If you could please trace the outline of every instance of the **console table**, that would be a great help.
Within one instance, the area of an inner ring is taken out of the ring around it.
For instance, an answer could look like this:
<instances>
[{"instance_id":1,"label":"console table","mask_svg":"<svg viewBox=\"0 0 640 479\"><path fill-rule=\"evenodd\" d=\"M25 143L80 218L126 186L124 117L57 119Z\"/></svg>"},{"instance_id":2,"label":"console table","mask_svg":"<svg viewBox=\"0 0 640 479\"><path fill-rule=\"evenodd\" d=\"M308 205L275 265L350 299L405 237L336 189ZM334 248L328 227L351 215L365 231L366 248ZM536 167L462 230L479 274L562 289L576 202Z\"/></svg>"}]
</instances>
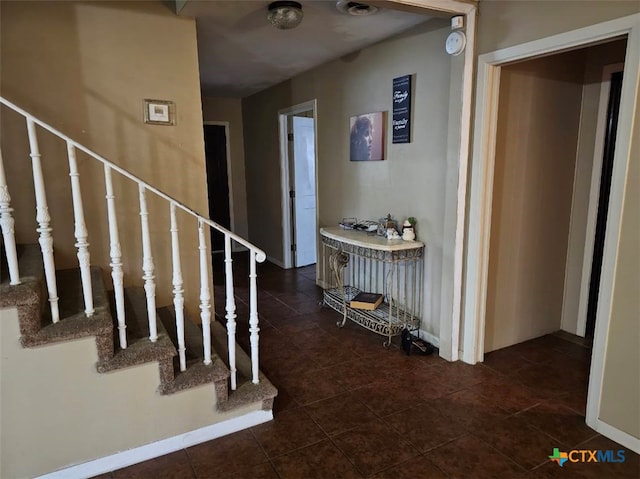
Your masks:
<instances>
[{"instance_id":1,"label":"console table","mask_svg":"<svg viewBox=\"0 0 640 479\"><path fill-rule=\"evenodd\" d=\"M323 251L323 278L326 284L323 295L323 303L343 315L343 319L336 324L340 327L344 326L347 318L374 332L387 337L384 344L388 347L393 336L401 334L405 327L415 331L420 325L423 297L423 258L425 246L422 242L415 241L391 240L361 231L344 229L340 227L328 227L320 229ZM383 302L374 310L355 309L349 306L351 300L361 291L383 294Z\"/></svg>"}]
</instances>

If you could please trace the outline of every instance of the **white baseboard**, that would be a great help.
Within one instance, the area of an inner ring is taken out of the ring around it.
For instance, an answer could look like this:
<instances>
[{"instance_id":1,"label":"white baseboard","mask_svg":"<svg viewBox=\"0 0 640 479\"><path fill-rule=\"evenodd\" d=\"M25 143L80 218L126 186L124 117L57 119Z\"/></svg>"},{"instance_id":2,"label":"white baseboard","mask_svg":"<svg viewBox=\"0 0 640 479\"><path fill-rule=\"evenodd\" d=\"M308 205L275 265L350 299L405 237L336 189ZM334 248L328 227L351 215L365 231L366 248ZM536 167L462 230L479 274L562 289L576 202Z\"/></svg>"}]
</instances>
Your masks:
<instances>
[{"instance_id":1,"label":"white baseboard","mask_svg":"<svg viewBox=\"0 0 640 479\"><path fill-rule=\"evenodd\" d=\"M267 256L267 261L268 261L284 269L286 269L286 268L283 262L270 256Z\"/></svg>"},{"instance_id":2,"label":"white baseboard","mask_svg":"<svg viewBox=\"0 0 640 479\"><path fill-rule=\"evenodd\" d=\"M251 412L242 416L231 419L149 444L91 461L39 476L34 479L83 479L112 471L164 455L254 426L267 422L273 419L272 411L259 410Z\"/></svg>"},{"instance_id":3,"label":"white baseboard","mask_svg":"<svg viewBox=\"0 0 640 479\"><path fill-rule=\"evenodd\" d=\"M640 455L640 439L629 434L597 419L595 424L589 424L589 420L586 425L588 425L604 436L620 444L626 448L631 450Z\"/></svg>"},{"instance_id":4,"label":"white baseboard","mask_svg":"<svg viewBox=\"0 0 640 479\"><path fill-rule=\"evenodd\" d=\"M428 332L424 330L420 329L419 331L420 337L439 349L439 338Z\"/></svg>"}]
</instances>

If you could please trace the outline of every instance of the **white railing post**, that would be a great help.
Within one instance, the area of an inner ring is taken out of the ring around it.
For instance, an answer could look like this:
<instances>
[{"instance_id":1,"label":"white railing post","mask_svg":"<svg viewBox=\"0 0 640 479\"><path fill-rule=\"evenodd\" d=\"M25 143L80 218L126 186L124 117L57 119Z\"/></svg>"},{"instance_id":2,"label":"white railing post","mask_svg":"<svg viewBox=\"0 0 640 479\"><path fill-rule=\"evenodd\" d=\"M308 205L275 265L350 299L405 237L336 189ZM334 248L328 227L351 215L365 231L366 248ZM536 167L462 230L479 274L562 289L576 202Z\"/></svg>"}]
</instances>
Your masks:
<instances>
[{"instance_id":1,"label":"white railing post","mask_svg":"<svg viewBox=\"0 0 640 479\"><path fill-rule=\"evenodd\" d=\"M146 202L145 187L139 183L139 198L142 236L143 258L143 273L144 287L146 296L150 341L155 342L157 339L157 324L155 294L156 285L154 281L155 277L154 273L155 269L151 248L147 203Z\"/></svg>"},{"instance_id":2,"label":"white railing post","mask_svg":"<svg viewBox=\"0 0 640 479\"><path fill-rule=\"evenodd\" d=\"M236 355L235 351L236 345L236 316L235 312L236 308L235 302L231 250L231 237L225 234L225 269L226 317L226 324L228 339L229 365L231 376L231 389L236 390Z\"/></svg>"},{"instance_id":3,"label":"white railing post","mask_svg":"<svg viewBox=\"0 0 640 479\"><path fill-rule=\"evenodd\" d=\"M121 249L119 239L119 233L115 205L115 197L113 189L111 168L105 164L104 169L106 195L109 233L110 239L110 266L112 270L111 274L113 282L120 347L123 349L127 348L126 326L124 298L123 274Z\"/></svg>"},{"instance_id":4,"label":"white railing post","mask_svg":"<svg viewBox=\"0 0 640 479\"><path fill-rule=\"evenodd\" d=\"M45 272L45 276L51 310L52 320L56 324L59 320L59 313L57 287L55 273L55 265L53 251L53 239L51 233L52 229L50 226L51 219L49 213L40 158L41 157L39 149L34 121L30 118L27 118L27 126L30 148L30 155L32 162L33 177L36 200L36 220L39 226L36 230L39 234L39 242L42 253Z\"/></svg>"},{"instance_id":5,"label":"white railing post","mask_svg":"<svg viewBox=\"0 0 640 479\"><path fill-rule=\"evenodd\" d=\"M186 370L186 363L184 329L184 309L183 282L180 257L179 234L176 217L175 203L170 203L171 232L172 244L173 287L175 315L180 368L181 372Z\"/></svg>"},{"instance_id":6,"label":"white railing post","mask_svg":"<svg viewBox=\"0 0 640 479\"><path fill-rule=\"evenodd\" d=\"M257 304L257 284L256 261L256 254L254 250L250 250L250 315L249 324L251 352L252 376L252 381L255 385L259 383L259 334Z\"/></svg>"},{"instance_id":7,"label":"white railing post","mask_svg":"<svg viewBox=\"0 0 640 479\"><path fill-rule=\"evenodd\" d=\"M13 210L10 206L11 198L9 194L4 168L1 150L0 151L0 227L2 232L9 272L10 285L15 285L20 284L20 280L14 230L14 219L12 215Z\"/></svg>"},{"instance_id":8,"label":"white railing post","mask_svg":"<svg viewBox=\"0 0 640 479\"><path fill-rule=\"evenodd\" d=\"M74 233L76 240L75 246L78 250L77 255L81 273L81 279L83 291L86 316L90 317L94 314L94 310L90 266L90 258L88 238L88 233L85 222L79 175L77 164L75 148L70 142L67 142L67 147L72 194L72 198L74 213Z\"/></svg>"},{"instance_id":9,"label":"white railing post","mask_svg":"<svg viewBox=\"0 0 640 479\"><path fill-rule=\"evenodd\" d=\"M209 260L205 241L204 226L202 220L199 220L198 225L200 272L201 285L200 300L201 319L203 332L204 358L204 364L208 365L212 363L211 356L211 334L210 330L211 312L211 298L209 286L208 264Z\"/></svg>"}]
</instances>

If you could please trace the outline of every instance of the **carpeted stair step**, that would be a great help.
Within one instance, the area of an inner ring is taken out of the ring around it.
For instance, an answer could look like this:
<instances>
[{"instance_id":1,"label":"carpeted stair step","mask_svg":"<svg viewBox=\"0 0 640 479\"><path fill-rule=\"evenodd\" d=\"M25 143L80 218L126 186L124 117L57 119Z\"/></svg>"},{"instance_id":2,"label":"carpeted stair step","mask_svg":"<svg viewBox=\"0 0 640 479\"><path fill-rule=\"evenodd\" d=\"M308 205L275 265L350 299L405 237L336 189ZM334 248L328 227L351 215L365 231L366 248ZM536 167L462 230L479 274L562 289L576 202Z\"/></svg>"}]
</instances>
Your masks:
<instances>
[{"instance_id":1,"label":"carpeted stair step","mask_svg":"<svg viewBox=\"0 0 640 479\"><path fill-rule=\"evenodd\" d=\"M46 307L43 315L46 326L34 333L21 336L21 344L26 347L32 347L81 338L95 336L99 361L113 356L113 349L111 339L112 332L111 325L111 317L105 288L100 268L91 266L91 280L94 309L93 316L86 317L82 288L80 269L75 268L56 271L56 281L58 290L60 321L52 324L50 317L50 309ZM44 284L44 278L40 281ZM42 302L47 305L47 301Z\"/></svg>"},{"instance_id":2,"label":"carpeted stair step","mask_svg":"<svg viewBox=\"0 0 640 479\"><path fill-rule=\"evenodd\" d=\"M185 353L187 364L194 362L201 362L204 357L204 353L202 331L198 323L194 322L188 312L184 310L184 329L185 343L187 346ZM158 313L158 317L162 322L169 336L176 347L178 348L176 318L174 305L159 308ZM176 365L179 365L179 359L176 357Z\"/></svg>"},{"instance_id":3,"label":"carpeted stair step","mask_svg":"<svg viewBox=\"0 0 640 479\"><path fill-rule=\"evenodd\" d=\"M173 357L174 380L170 383L161 385L160 390L161 394L171 394L186 389L209 383L214 383L218 400L227 398L227 380L230 372L221 359L212 350L212 364L204 365L203 341L201 328L193 322L185 310L184 326L186 350L185 354L187 367L185 371L180 371L179 357ZM158 309L158 318L164 327L176 348L178 348L176 319L174 306L167 306Z\"/></svg>"},{"instance_id":4,"label":"carpeted stair step","mask_svg":"<svg viewBox=\"0 0 640 479\"><path fill-rule=\"evenodd\" d=\"M187 368L185 372L179 372L179 360L174 358L176 377L174 384L161 393L168 394L189 387L204 383L213 381L215 386L217 399L217 409L222 412L231 410L249 404L262 401L264 409L272 409L274 399L277 394L277 390L263 374L259 373L259 384L255 385L251 381L251 362L249 356L236 344L237 390L230 391L229 379L230 375L228 360L228 347L226 329L214 320L210 326L212 342L212 365L208 366L203 364L203 340L201 324L191 320L185 310L185 337ZM158 314L177 348L177 329L175 323L175 310L173 305L160 309Z\"/></svg>"},{"instance_id":5,"label":"carpeted stair step","mask_svg":"<svg viewBox=\"0 0 640 479\"><path fill-rule=\"evenodd\" d=\"M251 380L252 374L251 357L236 343L236 353L237 387L236 391L229 391L229 395L226 399L217 401L217 409L222 412L231 410L246 404L262 401L264 410L269 410L273 408L273 401L278 393L277 389L260 370L258 375L259 383L254 385ZM211 330L212 346L223 360L228 368L228 340L227 331L223 325L217 321L211 322Z\"/></svg>"},{"instance_id":6,"label":"carpeted stair step","mask_svg":"<svg viewBox=\"0 0 640 479\"><path fill-rule=\"evenodd\" d=\"M52 323L46 293L43 264L39 245L32 244L17 246L19 265L21 276L21 285L10 286L7 280L0 285L0 306L17 306L21 333L20 343L25 347L33 347L92 336L95 336L100 360L111 356L113 352L111 340L111 319L104 285L99 268L91 268L91 276L94 305L94 314L90 317L86 317L79 268L56 271L56 280L58 289L60 320L56 323Z\"/></svg>"},{"instance_id":7,"label":"carpeted stair step","mask_svg":"<svg viewBox=\"0 0 640 479\"><path fill-rule=\"evenodd\" d=\"M98 363L97 370L102 373L155 361L159 362L161 385L173 381L172 360L177 353L161 321L157 320L157 329L158 337L155 342L150 341L149 335L148 319L145 290L141 287L130 287L125 289L125 313L127 328L127 349L122 349L116 345L116 351L112 358ZM117 331L117 321L114 315L112 328Z\"/></svg>"},{"instance_id":8,"label":"carpeted stair step","mask_svg":"<svg viewBox=\"0 0 640 479\"><path fill-rule=\"evenodd\" d=\"M18 260L21 284L12 286L9 284L8 269L6 265L6 257L2 251L2 280L0 284L0 307L16 306L18 308L20 331L22 336L34 334L45 326L43 314L48 304L45 299L44 269L39 244L17 245Z\"/></svg>"}]
</instances>

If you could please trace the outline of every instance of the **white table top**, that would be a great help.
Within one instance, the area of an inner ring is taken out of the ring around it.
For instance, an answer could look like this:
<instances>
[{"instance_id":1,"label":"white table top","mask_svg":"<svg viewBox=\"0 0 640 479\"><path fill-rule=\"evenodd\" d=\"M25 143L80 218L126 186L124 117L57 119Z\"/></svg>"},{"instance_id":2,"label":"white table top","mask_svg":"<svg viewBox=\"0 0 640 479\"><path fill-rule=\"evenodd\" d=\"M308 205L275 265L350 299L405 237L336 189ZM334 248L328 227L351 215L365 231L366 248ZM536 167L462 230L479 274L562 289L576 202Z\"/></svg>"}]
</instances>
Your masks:
<instances>
[{"instance_id":1,"label":"white table top","mask_svg":"<svg viewBox=\"0 0 640 479\"><path fill-rule=\"evenodd\" d=\"M389 251L396 251L416 249L424 247L424 243L417 241L405 241L401 239L394 239L390 240L380 236L374 235L370 235L366 232L358 230L346 229L337 226L333 227L324 227L320 229L321 235L344 243L351 244L357 246L378 250Z\"/></svg>"}]
</instances>

